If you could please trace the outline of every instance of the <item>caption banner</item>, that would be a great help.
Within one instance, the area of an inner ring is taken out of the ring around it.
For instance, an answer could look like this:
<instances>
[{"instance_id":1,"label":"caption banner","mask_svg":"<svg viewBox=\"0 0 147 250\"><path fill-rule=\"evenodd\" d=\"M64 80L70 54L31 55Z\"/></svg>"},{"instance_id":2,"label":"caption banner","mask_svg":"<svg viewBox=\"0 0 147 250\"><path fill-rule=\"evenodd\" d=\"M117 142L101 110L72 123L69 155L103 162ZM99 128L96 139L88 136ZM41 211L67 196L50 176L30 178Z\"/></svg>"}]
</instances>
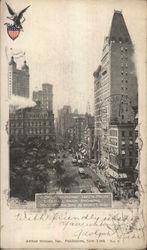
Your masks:
<instances>
[{"instance_id":1,"label":"caption banner","mask_svg":"<svg viewBox=\"0 0 147 250\"><path fill-rule=\"evenodd\" d=\"M45 193L43 194L36 194L35 197L36 208L111 208L112 206L112 195L111 193L107 193L101 194L103 193L94 194L84 193L78 194L74 193L64 194L57 194Z\"/></svg>"}]
</instances>

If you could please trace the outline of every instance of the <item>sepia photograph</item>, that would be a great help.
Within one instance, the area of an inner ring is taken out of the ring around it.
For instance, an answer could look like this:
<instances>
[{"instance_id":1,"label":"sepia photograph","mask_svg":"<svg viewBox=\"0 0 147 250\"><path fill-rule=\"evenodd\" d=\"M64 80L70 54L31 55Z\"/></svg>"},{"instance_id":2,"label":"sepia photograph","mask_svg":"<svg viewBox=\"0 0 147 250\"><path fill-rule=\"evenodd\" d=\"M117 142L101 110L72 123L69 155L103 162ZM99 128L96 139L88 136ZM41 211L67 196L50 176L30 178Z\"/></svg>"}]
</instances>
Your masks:
<instances>
[{"instance_id":1,"label":"sepia photograph","mask_svg":"<svg viewBox=\"0 0 147 250\"><path fill-rule=\"evenodd\" d=\"M95 54L87 55L90 62L83 64L82 59L84 51L89 47L83 42L73 41L73 49L63 37L65 51L60 51L61 47L56 47L56 59L60 65L52 67L52 74L58 73L58 81L61 77L61 82L58 86L54 75L47 74L42 66L42 58L40 56L40 70L33 75L33 68L36 68L36 62L29 62L29 53L24 50L20 51L16 48L8 48L7 54L9 59L8 64L8 97L10 101L9 112L9 141L10 163L10 196L13 203L28 203L35 200L35 193L111 193L115 205L119 207L126 206L130 200L135 207L139 202L138 181L139 176L138 155L139 151L138 144L138 84L135 57L135 45L132 39L123 10L112 10L111 19L104 31L104 36L97 33L99 25L92 30L95 34L95 39L104 40L103 45L99 50L100 58ZM88 41L89 36L85 34L85 39L92 47L92 40ZM49 60L45 58L44 52L43 60L48 60L48 71L50 71ZM9 15L13 9L7 4ZM72 49L77 50L77 54L73 55ZM92 64L93 60L98 61L97 65ZM59 92L64 98L59 100ZM51 54L47 50L47 58ZM61 59L61 55L65 53L65 57ZM78 71L76 59L80 67ZM63 26L60 32L62 36ZM69 32L73 31L70 26ZM54 57L52 62L54 66ZM84 82L80 81L85 78Z\"/></svg>"}]
</instances>

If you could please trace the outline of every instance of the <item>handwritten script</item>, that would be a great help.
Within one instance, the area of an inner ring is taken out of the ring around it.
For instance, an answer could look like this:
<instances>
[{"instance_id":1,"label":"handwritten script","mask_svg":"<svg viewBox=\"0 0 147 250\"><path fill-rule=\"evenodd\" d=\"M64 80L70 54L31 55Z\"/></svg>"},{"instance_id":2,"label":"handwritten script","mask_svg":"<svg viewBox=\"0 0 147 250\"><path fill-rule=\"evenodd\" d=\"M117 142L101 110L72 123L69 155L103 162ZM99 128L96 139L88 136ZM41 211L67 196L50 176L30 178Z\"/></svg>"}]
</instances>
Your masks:
<instances>
[{"instance_id":1,"label":"handwritten script","mask_svg":"<svg viewBox=\"0 0 147 250\"><path fill-rule=\"evenodd\" d=\"M71 233L70 236L71 238L77 240L97 239L98 240L109 239L113 240L113 238L118 240L143 239L144 237L144 230L145 230L144 226L141 222L137 213L130 209L128 212L115 210L108 214L102 213L98 216L93 212L86 212L80 215L80 214L61 211L51 211L47 210L42 212L29 212L23 211L19 212L15 215L17 221L20 221L34 223L37 221L41 221L44 225L48 227L48 228L58 224L61 230L65 231L65 236L69 229Z\"/></svg>"}]
</instances>

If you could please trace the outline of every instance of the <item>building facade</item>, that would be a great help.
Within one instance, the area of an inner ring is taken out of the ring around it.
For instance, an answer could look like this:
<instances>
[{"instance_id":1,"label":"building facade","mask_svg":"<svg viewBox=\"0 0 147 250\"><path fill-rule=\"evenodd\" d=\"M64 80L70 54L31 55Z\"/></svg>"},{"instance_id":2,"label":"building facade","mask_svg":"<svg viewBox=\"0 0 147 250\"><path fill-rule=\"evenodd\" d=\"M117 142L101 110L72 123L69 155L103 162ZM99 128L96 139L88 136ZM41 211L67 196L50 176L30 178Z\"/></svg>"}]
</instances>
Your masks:
<instances>
[{"instance_id":1,"label":"building facade","mask_svg":"<svg viewBox=\"0 0 147 250\"><path fill-rule=\"evenodd\" d=\"M56 125L57 127L57 134L62 136L63 137L69 136L68 135L69 131L73 126L73 113L71 111L71 106L67 105L64 105L62 109L58 110L58 116Z\"/></svg>"},{"instance_id":2,"label":"building facade","mask_svg":"<svg viewBox=\"0 0 147 250\"><path fill-rule=\"evenodd\" d=\"M89 159L93 159L94 157L94 151L93 147L94 143L94 117L88 114L86 114L85 117L86 121L85 122L84 137L84 144L83 144L85 147L87 154L87 155Z\"/></svg>"},{"instance_id":3,"label":"building facade","mask_svg":"<svg viewBox=\"0 0 147 250\"><path fill-rule=\"evenodd\" d=\"M137 153L135 145L135 132L136 122L135 117L138 110L138 93L137 80L134 59L134 47L126 25L122 13L119 11L115 11L113 17L109 35L105 39L102 53L101 64L94 73L94 84L95 128L95 156L96 160L101 162L108 170L111 177L118 178L131 178L136 165L136 155Z\"/></svg>"},{"instance_id":4,"label":"building facade","mask_svg":"<svg viewBox=\"0 0 147 250\"><path fill-rule=\"evenodd\" d=\"M84 141L84 135L86 123L85 120L85 116L84 114L80 114L74 117L75 125L74 124L75 132L75 136L77 143L85 142Z\"/></svg>"},{"instance_id":5,"label":"building facade","mask_svg":"<svg viewBox=\"0 0 147 250\"><path fill-rule=\"evenodd\" d=\"M43 83L42 86L42 90L37 91L33 91L33 95L32 97L33 101L40 101L42 109L47 109L45 110L53 111L53 86L51 84L47 83Z\"/></svg>"},{"instance_id":6,"label":"building facade","mask_svg":"<svg viewBox=\"0 0 147 250\"><path fill-rule=\"evenodd\" d=\"M18 69L17 66L16 61L15 63L14 58L12 55L11 60L9 63L8 72L8 96L10 100L12 95L19 96L27 98L29 98L29 79L30 77L29 72L29 68L27 65L26 61L24 61L24 65L20 68L22 69Z\"/></svg>"},{"instance_id":7,"label":"building facade","mask_svg":"<svg viewBox=\"0 0 147 250\"><path fill-rule=\"evenodd\" d=\"M54 119L54 115L51 111L41 109L40 106L36 105L35 107L30 107L16 110L14 109L10 109L14 111L9 113L9 117L10 127L9 125L10 133L10 140L15 141L24 140L28 138L38 138L41 140L54 140L55 138Z\"/></svg>"},{"instance_id":8,"label":"building facade","mask_svg":"<svg viewBox=\"0 0 147 250\"><path fill-rule=\"evenodd\" d=\"M77 140L78 143L83 145L87 151L87 152L90 157L88 158L91 158L92 154L92 150L94 139L94 118L91 114L85 113L87 114L80 114L74 117L75 122L74 127L74 135Z\"/></svg>"}]
</instances>

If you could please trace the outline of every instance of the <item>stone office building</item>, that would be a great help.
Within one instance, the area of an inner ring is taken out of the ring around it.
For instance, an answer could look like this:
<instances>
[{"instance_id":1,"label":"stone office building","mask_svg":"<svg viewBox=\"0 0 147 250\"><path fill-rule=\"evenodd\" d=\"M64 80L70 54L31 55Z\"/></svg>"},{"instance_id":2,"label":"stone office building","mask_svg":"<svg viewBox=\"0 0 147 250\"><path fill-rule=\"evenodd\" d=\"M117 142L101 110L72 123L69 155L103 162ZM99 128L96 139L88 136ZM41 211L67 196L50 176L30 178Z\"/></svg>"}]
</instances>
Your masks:
<instances>
[{"instance_id":1,"label":"stone office building","mask_svg":"<svg viewBox=\"0 0 147 250\"><path fill-rule=\"evenodd\" d=\"M15 141L24 140L28 138L38 138L41 140L53 140L55 139L54 118L54 114L48 110L44 110L40 108L39 104L34 107L30 107L16 110L14 108L13 111L9 113L10 131L10 140Z\"/></svg>"},{"instance_id":2,"label":"stone office building","mask_svg":"<svg viewBox=\"0 0 147 250\"><path fill-rule=\"evenodd\" d=\"M108 171L110 176L114 178L129 178L133 177L134 171L136 164L136 155L137 153L135 145L136 136L135 133L136 122L135 117L138 110L138 98L137 100L138 93L137 80L133 55L134 57L134 47L129 33L122 14L120 11L114 11L112 22L109 35L105 39L102 53L101 64L94 73L94 83L95 117L95 157Z\"/></svg>"}]
</instances>

